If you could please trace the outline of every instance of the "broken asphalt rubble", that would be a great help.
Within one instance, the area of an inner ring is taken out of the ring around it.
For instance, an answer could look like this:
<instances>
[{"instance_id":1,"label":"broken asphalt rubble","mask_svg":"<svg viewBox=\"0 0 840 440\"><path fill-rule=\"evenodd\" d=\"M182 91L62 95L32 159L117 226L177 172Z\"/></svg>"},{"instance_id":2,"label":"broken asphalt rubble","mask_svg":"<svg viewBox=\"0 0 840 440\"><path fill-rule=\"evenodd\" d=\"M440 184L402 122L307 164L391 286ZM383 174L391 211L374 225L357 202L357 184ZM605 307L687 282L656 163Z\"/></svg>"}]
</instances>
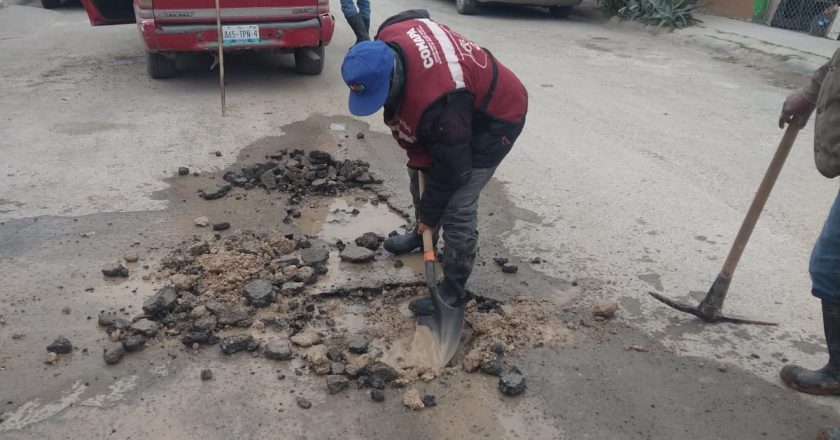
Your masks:
<instances>
[{"instance_id":1,"label":"broken asphalt rubble","mask_svg":"<svg viewBox=\"0 0 840 440\"><path fill-rule=\"evenodd\" d=\"M201 197L207 200L221 199L236 186L248 190L260 187L269 190L277 190L293 193L289 205L298 205L304 195L311 194L334 196L350 188L359 187L382 183L382 179L370 171L370 165L366 162L358 160L335 160L330 153L316 150L309 152L308 157L303 150L298 149L290 150L284 149L267 157L268 161L241 168L240 172L228 171L222 176L226 183L214 188L200 190ZM293 217L300 215L292 208L289 213Z\"/></svg>"},{"instance_id":2,"label":"broken asphalt rubble","mask_svg":"<svg viewBox=\"0 0 840 440\"><path fill-rule=\"evenodd\" d=\"M426 293L422 282L406 285L384 285L377 289L318 291L317 282L328 272L331 252L347 263L362 264L372 261L386 237L369 232L348 243L328 243L318 238L274 230L260 231L239 230L221 234L196 235L178 245L161 260L158 276L167 283L143 302L142 313L129 320L114 313L101 313L97 323L106 330L112 342L102 350L106 364L118 364L125 356L161 341L176 338L195 354L203 347L215 345L226 355L248 352L272 362L303 362L303 371L324 376L325 392L335 395L349 389L370 389L370 400L383 402L387 385L398 388L462 370L499 376L499 390L508 396L522 393L526 386L521 372L507 362L506 356L534 343L562 343L564 331L543 331L552 319L544 304L519 294L507 305L476 296L467 303L467 319L473 331L454 367L433 368L388 355L388 350L410 338L415 325L413 318L403 316L398 309L400 302ZM364 188L380 181L364 161L334 159L330 154L318 151L282 150L265 162L224 173L225 185L198 192L206 200L222 199L235 188L273 190L291 193L284 223L292 223L307 195L335 196L351 188ZM415 410L436 405L434 396L423 396L411 387L402 398L405 405ZM341 324L349 307L363 307L363 328L350 330ZM312 401L302 398L297 401L300 408L310 408ZM108 268L110 273L121 276L121 265ZM229 229L227 222L212 228L217 231ZM209 371L201 374L203 381L213 377Z\"/></svg>"}]
</instances>

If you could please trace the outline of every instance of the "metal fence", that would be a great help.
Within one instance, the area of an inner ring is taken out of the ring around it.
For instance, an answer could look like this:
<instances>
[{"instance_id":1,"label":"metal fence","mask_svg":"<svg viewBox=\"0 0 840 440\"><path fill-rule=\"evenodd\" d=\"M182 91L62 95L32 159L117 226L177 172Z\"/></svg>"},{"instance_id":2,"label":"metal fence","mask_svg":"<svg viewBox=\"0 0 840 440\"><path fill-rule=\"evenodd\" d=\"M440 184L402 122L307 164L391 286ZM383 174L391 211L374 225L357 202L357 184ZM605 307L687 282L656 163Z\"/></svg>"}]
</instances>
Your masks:
<instances>
[{"instance_id":1,"label":"metal fence","mask_svg":"<svg viewBox=\"0 0 840 440\"><path fill-rule=\"evenodd\" d=\"M840 0L781 0L771 20L770 26L808 33L812 35L823 37L827 36L829 30L840 8Z\"/></svg>"}]
</instances>

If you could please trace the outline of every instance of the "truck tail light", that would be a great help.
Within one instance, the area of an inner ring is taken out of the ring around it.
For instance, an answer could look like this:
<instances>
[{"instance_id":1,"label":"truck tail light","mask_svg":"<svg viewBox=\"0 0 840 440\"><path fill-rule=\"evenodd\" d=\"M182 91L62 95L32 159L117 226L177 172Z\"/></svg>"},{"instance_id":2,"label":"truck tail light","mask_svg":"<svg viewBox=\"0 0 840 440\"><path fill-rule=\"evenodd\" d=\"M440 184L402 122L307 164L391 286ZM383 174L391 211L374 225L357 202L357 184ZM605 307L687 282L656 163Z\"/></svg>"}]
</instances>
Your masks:
<instances>
[{"instance_id":1,"label":"truck tail light","mask_svg":"<svg viewBox=\"0 0 840 440\"><path fill-rule=\"evenodd\" d=\"M153 9L153 0L137 0L138 7L141 9Z\"/></svg>"},{"instance_id":2,"label":"truck tail light","mask_svg":"<svg viewBox=\"0 0 840 440\"><path fill-rule=\"evenodd\" d=\"M318 0L318 13L329 13L330 9L330 4L329 0Z\"/></svg>"}]
</instances>

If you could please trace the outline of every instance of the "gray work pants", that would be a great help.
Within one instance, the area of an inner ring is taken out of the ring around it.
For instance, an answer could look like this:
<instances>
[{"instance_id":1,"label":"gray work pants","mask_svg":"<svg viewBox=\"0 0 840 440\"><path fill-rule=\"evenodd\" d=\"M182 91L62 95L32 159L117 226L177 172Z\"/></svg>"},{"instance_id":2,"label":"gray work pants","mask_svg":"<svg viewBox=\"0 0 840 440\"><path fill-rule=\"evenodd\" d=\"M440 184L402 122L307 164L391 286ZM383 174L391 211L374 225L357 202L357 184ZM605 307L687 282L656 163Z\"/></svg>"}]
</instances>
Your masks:
<instances>
[{"instance_id":1,"label":"gray work pants","mask_svg":"<svg viewBox=\"0 0 840 440\"><path fill-rule=\"evenodd\" d=\"M458 188L451 198L438 225L442 228L443 237L447 247L451 247L460 250L466 251L470 253L476 249L478 237L478 204L480 193L490 180L497 167L491 168L473 168L468 182ZM420 199L418 171L409 168L410 188L415 208L415 220L417 216Z\"/></svg>"}]
</instances>

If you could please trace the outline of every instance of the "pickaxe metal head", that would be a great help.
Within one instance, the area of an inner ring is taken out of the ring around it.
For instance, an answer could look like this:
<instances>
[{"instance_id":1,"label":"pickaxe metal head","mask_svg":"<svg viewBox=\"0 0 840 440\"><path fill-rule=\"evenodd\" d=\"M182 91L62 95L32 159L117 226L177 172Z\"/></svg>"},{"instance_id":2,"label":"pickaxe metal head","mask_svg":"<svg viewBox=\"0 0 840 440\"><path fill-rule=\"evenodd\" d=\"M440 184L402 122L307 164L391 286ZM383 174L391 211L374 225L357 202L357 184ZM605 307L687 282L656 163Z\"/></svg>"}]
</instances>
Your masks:
<instances>
[{"instance_id":1,"label":"pickaxe metal head","mask_svg":"<svg viewBox=\"0 0 840 440\"><path fill-rule=\"evenodd\" d=\"M722 275L719 275L702 301L696 306L684 302L676 301L654 292L649 292L649 294L661 302L675 309L695 316L708 323L713 323L724 322L742 324L771 325L777 325L777 323L765 319L735 315L724 315L721 310L730 284L730 280Z\"/></svg>"}]
</instances>

